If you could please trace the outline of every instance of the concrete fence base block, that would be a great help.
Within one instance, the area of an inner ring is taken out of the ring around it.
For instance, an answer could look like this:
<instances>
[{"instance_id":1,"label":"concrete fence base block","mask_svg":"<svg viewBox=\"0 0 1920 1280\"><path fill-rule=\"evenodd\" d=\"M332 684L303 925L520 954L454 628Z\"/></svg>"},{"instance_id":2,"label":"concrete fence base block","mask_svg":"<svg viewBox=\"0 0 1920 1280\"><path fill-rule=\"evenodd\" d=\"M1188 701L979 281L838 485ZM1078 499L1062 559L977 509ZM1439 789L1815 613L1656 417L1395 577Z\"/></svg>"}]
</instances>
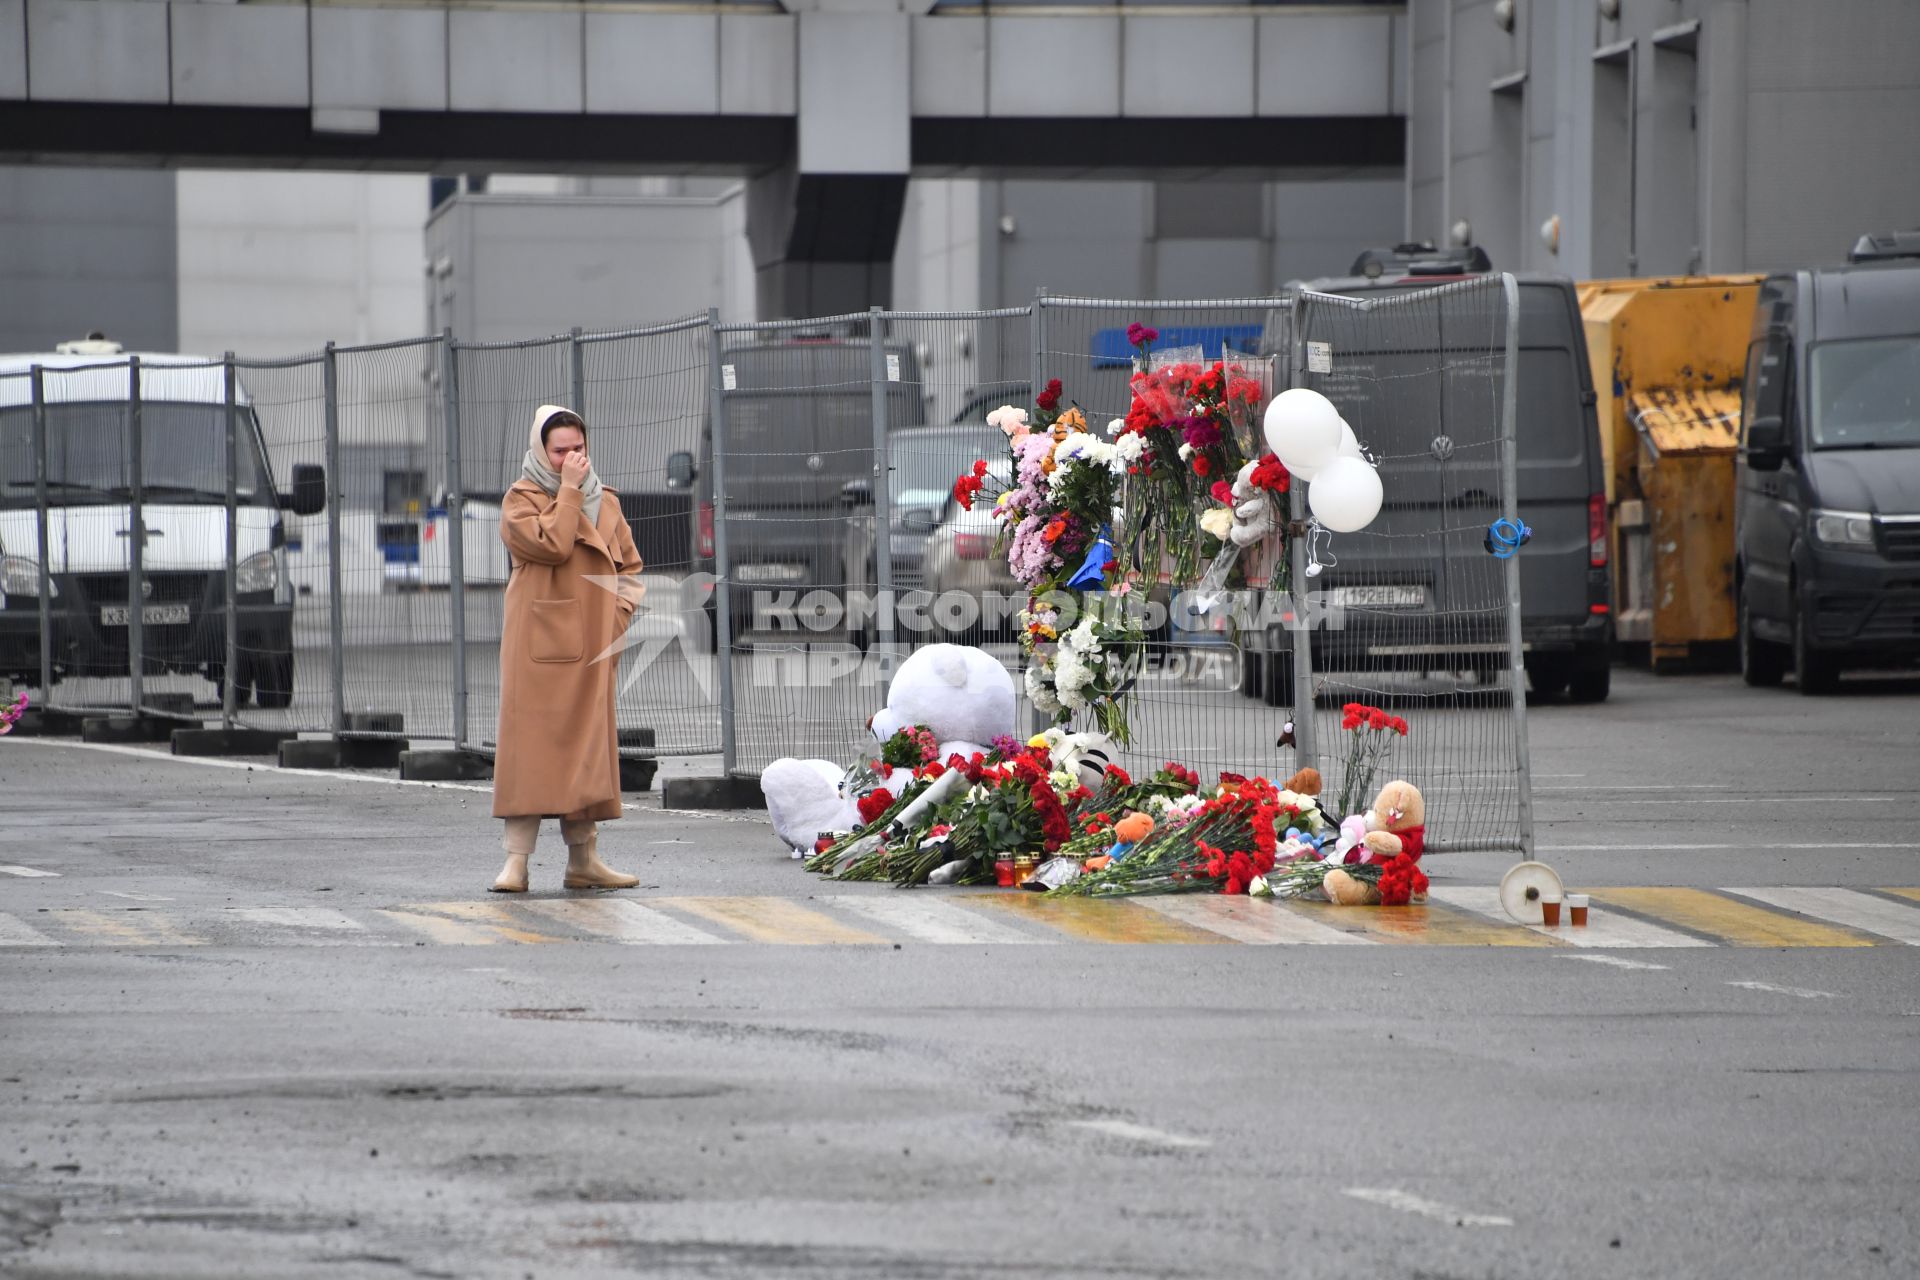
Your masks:
<instances>
[{"instance_id":1,"label":"concrete fence base block","mask_svg":"<svg viewBox=\"0 0 1920 1280\"><path fill-rule=\"evenodd\" d=\"M22 736L77 736L82 733L84 721L87 717L81 713L52 709L42 709L30 707L14 726L13 733Z\"/></svg>"},{"instance_id":2,"label":"concrete fence base block","mask_svg":"<svg viewBox=\"0 0 1920 1280\"><path fill-rule=\"evenodd\" d=\"M172 754L180 756L245 756L276 755L281 743L296 737L291 731L270 730L247 728L209 728L205 729L176 729L171 736Z\"/></svg>"},{"instance_id":3,"label":"concrete fence base block","mask_svg":"<svg viewBox=\"0 0 1920 1280\"><path fill-rule=\"evenodd\" d=\"M203 728L202 722L165 716L121 714L103 716L88 716L82 722L81 735L83 742L107 744L149 744L169 741L176 730Z\"/></svg>"},{"instance_id":4,"label":"concrete fence base block","mask_svg":"<svg viewBox=\"0 0 1920 1280\"><path fill-rule=\"evenodd\" d=\"M332 738L315 739L288 739L278 745L278 764L284 768L334 769L341 766L340 742Z\"/></svg>"},{"instance_id":5,"label":"concrete fence base block","mask_svg":"<svg viewBox=\"0 0 1920 1280\"><path fill-rule=\"evenodd\" d=\"M402 779L413 781L483 781L492 779L493 767L491 759L476 753L453 750L404 751L398 760Z\"/></svg>"},{"instance_id":6,"label":"concrete fence base block","mask_svg":"<svg viewBox=\"0 0 1920 1280\"><path fill-rule=\"evenodd\" d=\"M657 769L658 763L656 759L639 757L631 758L623 756L619 762L621 789L625 791L646 791L651 789Z\"/></svg>"},{"instance_id":7,"label":"concrete fence base block","mask_svg":"<svg viewBox=\"0 0 1920 1280\"><path fill-rule=\"evenodd\" d=\"M410 747L409 740L402 738L342 738L338 742L341 767L376 769L399 769L402 764L402 757Z\"/></svg>"},{"instance_id":8,"label":"concrete fence base block","mask_svg":"<svg viewBox=\"0 0 1920 1280\"><path fill-rule=\"evenodd\" d=\"M662 787L662 806L671 809L748 809L765 808L765 799L757 778L739 777L718 777L714 778L676 778L667 780Z\"/></svg>"}]
</instances>

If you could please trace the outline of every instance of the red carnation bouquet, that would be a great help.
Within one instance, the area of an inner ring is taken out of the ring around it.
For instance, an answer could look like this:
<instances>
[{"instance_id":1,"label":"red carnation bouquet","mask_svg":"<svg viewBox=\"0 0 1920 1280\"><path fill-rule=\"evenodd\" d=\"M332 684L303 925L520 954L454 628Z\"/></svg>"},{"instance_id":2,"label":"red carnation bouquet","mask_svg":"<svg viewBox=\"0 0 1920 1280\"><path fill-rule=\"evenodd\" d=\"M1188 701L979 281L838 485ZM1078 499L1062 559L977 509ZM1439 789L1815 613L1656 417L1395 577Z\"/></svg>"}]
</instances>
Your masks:
<instances>
[{"instance_id":1,"label":"red carnation bouquet","mask_svg":"<svg viewBox=\"0 0 1920 1280\"><path fill-rule=\"evenodd\" d=\"M1127 896L1139 894L1205 892L1241 895L1276 866L1277 832L1300 815L1300 810L1282 802L1278 789L1268 780L1223 773L1220 787L1181 824L1164 823L1121 859L1052 891L1062 896Z\"/></svg>"},{"instance_id":2,"label":"red carnation bouquet","mask_svg":"<svg viewBox=\"0 0 1920 1280\"><path fill-rule=\"evenodd\" d=\"M1351 735L1345 761L1338 808L1332 815L1335 819L1361 811L1371 794L1374 776L1393 748L1395 736L1403 738L1408 734L1408 721L1378 708L1359 703L1347 703L1343 708L1342 729Z\"/></svg>"}]
</instances>

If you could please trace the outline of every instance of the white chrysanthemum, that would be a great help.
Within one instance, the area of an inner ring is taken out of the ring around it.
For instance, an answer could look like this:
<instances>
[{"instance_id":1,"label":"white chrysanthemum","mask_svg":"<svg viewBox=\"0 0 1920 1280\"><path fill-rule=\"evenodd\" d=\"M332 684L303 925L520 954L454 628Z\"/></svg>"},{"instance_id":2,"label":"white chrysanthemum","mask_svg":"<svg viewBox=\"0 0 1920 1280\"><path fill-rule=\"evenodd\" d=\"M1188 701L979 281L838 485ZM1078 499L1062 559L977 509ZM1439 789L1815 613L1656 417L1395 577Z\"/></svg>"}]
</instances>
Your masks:
<instances>
[{"instance_id":1,"label":"white chrysanthemum","mask_svg":"<svg viewBox=\"0 0 1920 1280\"><path fill-rule=\"evenodd\" d=\"M1126 426L1125 420L1121 418L1113 418L1107 428L1107 434L1111 437L1120 437L1124 431Z\"/></svg>"},{"instance_id":2,"label":"white chrysanthemum","mask_svg":"<svg viewBox=\"0 0 1920 1280\"><path fill-rule=\"evenodd\" d=\"M1145 441L1142 435L1136 433L1120 436L1113 445L1116 461L1129 464L1138 462L1144 453Z\"/></svg>"},{"instance_id":3,"label":"white chrysanthemum","mask_svg":"<svg viewBox=\"0 0 1920 1280\"><path fill-rule=\"evenodd\" d=\"M1179 458L1183 461L1189 461L1194 451L1193 445L1183 443L1178 448L1177 453Z\"/></svg>"}]
</instances>

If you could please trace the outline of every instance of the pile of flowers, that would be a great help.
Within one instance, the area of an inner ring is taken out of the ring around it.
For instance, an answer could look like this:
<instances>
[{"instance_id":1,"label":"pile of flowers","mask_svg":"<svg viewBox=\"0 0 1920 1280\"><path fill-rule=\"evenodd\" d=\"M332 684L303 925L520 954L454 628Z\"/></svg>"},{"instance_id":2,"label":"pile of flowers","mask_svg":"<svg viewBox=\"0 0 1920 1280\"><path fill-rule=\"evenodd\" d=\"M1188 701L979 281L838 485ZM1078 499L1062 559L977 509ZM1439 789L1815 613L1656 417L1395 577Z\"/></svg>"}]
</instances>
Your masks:
<instances>
[{"instance_id":1,"label":"pile of flowers","mask_svg":"<svg viewBox=\"0 0 1920 1280\"><path fill-rule=\"evenodd\" d=\"M22 691L11 703L0 707L0 736L10 733L19 720L24 714L29 704L29 696Z\"/></svg>"},{"instance_id":2,"label":"pile of flowers","mask_svg":"<svg viewBox=\"0 0 1920 1280\"><path fill-rule=\"evenodd\" d=\"M1228 773L1210 794L1196 792L1164 807L1149 836L1101 868L1056 889L1056 893L1081 896L1113 896L1152 893L1214 892L1235 895L1247 893L1275 868L1279 852L1278 830L1287 826L1324 824L1314 798L1280 790L1265 778L1248 778Z\"/></svg>"}]
</instances>

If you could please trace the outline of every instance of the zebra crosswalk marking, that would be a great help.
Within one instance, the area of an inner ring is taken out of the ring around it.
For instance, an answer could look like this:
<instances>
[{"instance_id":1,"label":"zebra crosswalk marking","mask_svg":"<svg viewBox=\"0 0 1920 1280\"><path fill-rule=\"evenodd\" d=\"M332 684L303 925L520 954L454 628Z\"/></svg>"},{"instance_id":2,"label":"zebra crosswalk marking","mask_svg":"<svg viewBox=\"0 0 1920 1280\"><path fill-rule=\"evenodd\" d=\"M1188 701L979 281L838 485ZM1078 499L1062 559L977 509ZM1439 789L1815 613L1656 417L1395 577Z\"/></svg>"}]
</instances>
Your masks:
<instances>
[{"instance_id":1,"label":"zebra crosswalk marking","mask_svg":"<svg viewBox=\"0 0 1920 1280\"><path fill-rule=\"evenodd\" d=\"M0 914L0 947L21 947L60 946L60 943L10 915Z\"/></svg>"},{"instance_id":2,"label":"zebra crosswalk marking","mask_svg":"<svg viewBox=\"0 0 1920 1280\"><path fill-rule=\"evenodd\" d=\"M1559 941L1510 924L1503 925L1438 901L1421 905L1345 908L1324 904L1294 904L1312 919L1358 926L1375 939L1386 943L1464 946L1553 947Z\"/></svg>"},{"instance_id":3,"label":"zebra crosswalk marking","mask_svg":"<svg viewBox=\"0 0 1920 1280\"><path fill-rule=\"evenodd\" d=\"M1920 911L1860 892L1842 888L1795 887L1791 888L1732 888L1725 891L1770 905L1911 945L1920 945Z\"/></svg>"},{"instance_id":4,"label":"zebra crosswalk marking","mask_svg":"<svg viewBox=\"0 0 1920 1280\"><path fill-rule=\"evenodd\" d=\"M1623 915L1590 906L1588 926L1575 928L1564 922L1561 927L1525 926L1533 931L1578 948L1653 948L1710 947L1714 944L1706 940ZM1435 886L1430 891L1430 898L1513 927L1513 923L1500 903L1498 888L1491 886Z\"/></svg>"},{"instance_id":5,"label":"zebra crosswalk marking","mask_svg":"<svg viewBox=\"0 0 1920 1280\"><path fill-rule=\"evenodd\" d=\"M568 927L593 935L595 939L630 945L699 945L724 943L726 939L693 927L643 903L627 899L559 899L531 901L519 905L521 909Z\"/></svg>"},{"instance_id":6,"label":"zebra crosswalk marking","mask_svg":"<svg viewBox=\"0 0 1920 1280\"><path fill-rule=\"evenodd\" d=\"M391 909L381 909L380 914L426 934L431 941L449 945L489 945L504 942L539 944L567 941L562 938L521 928L519 919L506 907L491 903L455 902L413 904Z\"/></svg>"},{"instance_id":7,"label":"zebra crosswalk marking","mask_svg":"<svg viewBox=\"0 0 1920 1280\"><path fill-rule=\"evenodd\" d=\"M1058 944L1058 938L1023 932L986 916L925 893L896 893L885 895L835 895L815 899L837 910L859 915L898 932L915 941L938 944L992 944L1005 945Z\"/></svg>"},{"instance_id":8,"label":"zebra crosswalk marking","mask_svg":"<svg viewBox=\"0 0 1920 1280\"><path fill-rule=\"evenodd\" d=\"M1236 942L1253 945L1344 944L1373 945L1378 940L1358 931L1339 928L1310 917L1284 903L1266 903L1242 897L1194 894L1140 898L1140 905L1190 925L1216 932Z\"/></svg>"},{"instance_id":9,"label":"zebra crosswalk marking","mask_svg":"<svg viewBox=\"0 0 1920 1280\"><path fill-rule=\"evenodd\" d=\"M205 945L206 939L176 927L169 915L159 912L131 910L109 913L83 909L59 909L51 914L63 928L80 934L101 939L107 945L179 947Z\"/></svg>"},{"instance_id":10,"label":"zebra crosswalk marking","mask_svg":"<svg viewBox=\"0 0 1920 1280\"><path fill-rule=\"evenodd\" d=\"M256 907L227 907L224 911L234 919L260 925L344 932L366 932L366 926L339 910L321 907L260 906Z\"/></svg>"},{"instance_id":11,"label":"zebra crosswalk marking","mask_svg":"<svg viewBox=\"0 0 1920 1280\"><path fill-rule=\"evenodd\" d=\"M1102 901L1083 898L1047 899L1031 892L1002 893L973 893L955 899L966 907L1005 912L1066 934L1075 940L1111 944L1167 943L1182 944L1220 944L1230 940L1218 932L1199 928L1141 906L1139 901Z\"/></svg>"},{"instance_id":12,"label":"zebra crosswalk marking","mask_svg":"<svg viewBox=\"0 0 1920 1280\"><path fill-rule=\"evenodd\" d=\"M853 927L787 899L768 896L725 897L700 897L651 898L650 902L705 919L756 942L805 945L850 944L891 944L891 939Z\"/></svg>"},{"instance_id":13,"label":"zebra crosswalk marking","mask_svg":"<svg viewBox=\"0 0 1920 1280\"><path fill-rule=\"evenodd\" d=\"M1800 919L1697 887L1637 887L1591 889L1592 901L1623 908L1668 924L1703 933L1732 946L1780 947L1858 947L1875 945L1872 939L1858 933L1819 922Z\"/></svg>"}]
</instances>

